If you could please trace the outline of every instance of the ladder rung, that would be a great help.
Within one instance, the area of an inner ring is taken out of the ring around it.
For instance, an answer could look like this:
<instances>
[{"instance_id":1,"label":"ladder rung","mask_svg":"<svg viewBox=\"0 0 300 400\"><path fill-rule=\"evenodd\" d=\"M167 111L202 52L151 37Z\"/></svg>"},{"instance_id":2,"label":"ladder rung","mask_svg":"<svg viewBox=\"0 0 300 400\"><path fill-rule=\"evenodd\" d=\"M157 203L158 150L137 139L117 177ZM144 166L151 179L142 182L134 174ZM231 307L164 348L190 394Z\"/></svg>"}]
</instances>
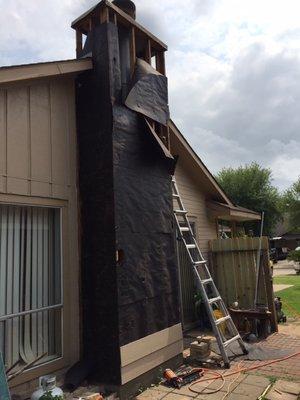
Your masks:
<instances>
[{"instance_id":1,"label":"ladder rung","mask_svg":"<svg viewBox=\"0 0 300 400\"><path fill-rule=\"evenodd\" d=\"M208 299L209 304L211 304L215 302L217 302L221 300L221 297L219 296L214 298Z\"/></svg>"},{"instance_id":2,"label":"ladder rung","mask_svg":"<svg viewBox=\"0 0 300 400\"><path fill-rule=\"evenodd\" d=\"M173 198L179 198L181 197L177 194L173 193Z\"/></svg>"},{"instance_id":3,"label":"ladder rung","mask_svg":"<svg viewBox=\"0 0 300 400\"><path fill-rule=\"evenodd\" d=\"M187 244L186 247L188 249L195 249L196 247L196 245L194 244Z\"/></svg>"},{"instance_id":4,"label":"ladder rung","mask_svg":"<svg viewBox=\"0 0 300 400\"><path fill-rule=\"evenodd\" d=\"M206 264L208 262L205 260L201 260L203 261L194 261L193 264L196 265Z\"/></svg>"},{"instance_id":5,"label":"ladder rung","mask_svg":"<svg viewBox=\"0 0 300 400\"><path fill-rule=\"evenodd\" d=\"M187 214L187 211L185 210L175 210L173 211L177 214Z\"/></svg>"},{"instance_id":6,"label":"ladder rung","mask_svg":"<svg viewBox=\"0 0 300 400\"><path fill-rule=\"evenodd\" d=\"M212 278L208 278L210 279L205 279L201 281L203 285L204 284L205 285L213 282Z\"/></svg>"},{"instance_id":7,"label":"ladder rung","mask_svg":"<svg viewBox=\"0 0 300 400\"><path fill-rule=\"evenodd\" d=\"M191 230L187 227L180 227L180 231L183 232L188 232Z\"/></svg>"},{"instance_id":8,"label":"ladder rung","mask_svg":"<svg viewBox=\"0 0 300 400\"><path fill-rule=\"evenodd\" d=\"M231 318L229 315L224 317L223 317L215 321L216 325L223 324L221 323L225 322Z\"/></svg>"},{"instance_id":9,"label":"ladder rung","mask_svg":"<svg viewBox=\"0 0 300 400\"><path fill-rule=\"evenodd\" d=\"M237 335L232 338L223 343L224 346L226 347L233 342L239 339L240 339L240 335Z\"/></svg>"}]
</instances>

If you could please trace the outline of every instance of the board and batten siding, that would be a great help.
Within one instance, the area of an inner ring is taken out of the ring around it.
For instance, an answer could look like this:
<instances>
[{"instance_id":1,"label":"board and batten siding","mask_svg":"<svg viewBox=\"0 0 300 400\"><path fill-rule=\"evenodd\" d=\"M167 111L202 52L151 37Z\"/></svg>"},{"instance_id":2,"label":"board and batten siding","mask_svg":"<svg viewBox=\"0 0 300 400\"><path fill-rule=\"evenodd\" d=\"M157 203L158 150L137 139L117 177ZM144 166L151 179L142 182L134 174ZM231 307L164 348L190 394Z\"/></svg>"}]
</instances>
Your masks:
<instances>
[{"instance_id":1,"label":"board and batten siding","mask_svg":"<svg viewBox=\"0 0 300 400\"><path fill-rule=\"evenodd\" d=\"M76 184L76 139L74 79L65 78L46 81L29 83L25 85L15 85L5 88L0 88L0 193L56 198L61 199L68 199Z\"/></svg>"},{"instance_id":2,"label":"board and batten siding","mask_svg":"<svg viewBox=\"0 0 300 400\"><path fill-rule=\"evenodd\" d=\"M31 381L39 376L68 367L78 361L80 353L79 285L78 210L77 185L77 148L75 94L74 76L64 76L66 77L37 79L4 85L0 85L0 203L34 206L59 207L62 212L62 257L64 284L64 317L63 358L24 373L13 382L13 386L18 385Z\"/></svg>"}]
</instances>

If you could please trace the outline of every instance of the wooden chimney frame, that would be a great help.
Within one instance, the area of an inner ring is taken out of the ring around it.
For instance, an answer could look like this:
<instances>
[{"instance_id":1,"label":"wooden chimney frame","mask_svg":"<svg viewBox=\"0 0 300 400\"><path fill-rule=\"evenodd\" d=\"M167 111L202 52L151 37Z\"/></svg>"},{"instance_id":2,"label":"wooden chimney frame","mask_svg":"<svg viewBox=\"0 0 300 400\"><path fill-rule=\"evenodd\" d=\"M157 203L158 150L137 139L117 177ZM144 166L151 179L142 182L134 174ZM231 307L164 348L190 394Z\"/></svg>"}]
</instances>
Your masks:
<instances>
[{"instance_id":1,"label":"wooden chimney frame","mask_svg":"<svg viewBox=\"0 0 300 400\"><path fill-rule=\"evenodd\" d=\"M142 26L134 19L126 13L107 0L103 0L72 23L72 27L76 32L76 47L77 57L79 58L83 48L83 35L87 35L96 24L101 24L110 22L115 24L116 26L120 25L129 28L131 31L131 43L130 47L131 53L131 72L133 76L136 63L137 53L137 39L140 38L146 44L142 56L146 62L154 67L157 71L163 75L166 75L165 54L168 48L163 42ZM168 127L149 120L149 122L155 130L167 148L170 149L170 136ZM155 65L152 65L153 57L155 60Z\"/></svg>"},{"instance_id":2,"label":"wooden chimney frame","mask_svg":"<svg viewBox=\"0 0 300 400\"><path fill-rule=\"evenodd\" d=\"M153 56L155 57L157 71L164 75L166 74L165 61L165 52L168 50L167 45L139 24L131 17L123 11L107 0L102 0L99 4L89 10L72 23L72 28L76 30L76 47L77 57L79 57L83 48L83 35L87 35L94 25L100 22L101 24L111 22L118 26L119 24L131 29L131 67L133 73L136 60L136 41L138 36L146 42L144 60L150 64Z\"/></svg>"}]
</instances>

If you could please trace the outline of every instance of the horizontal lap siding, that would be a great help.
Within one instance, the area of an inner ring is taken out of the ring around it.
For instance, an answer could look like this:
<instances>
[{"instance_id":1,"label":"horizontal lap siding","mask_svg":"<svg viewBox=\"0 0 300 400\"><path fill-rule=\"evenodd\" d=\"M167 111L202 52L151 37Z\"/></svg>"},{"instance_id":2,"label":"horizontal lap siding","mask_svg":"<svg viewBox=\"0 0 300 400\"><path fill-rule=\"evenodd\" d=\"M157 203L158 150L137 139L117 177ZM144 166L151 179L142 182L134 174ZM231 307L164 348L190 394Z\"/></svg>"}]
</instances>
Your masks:
<instances>
[{"instance_id":1,"label":"horizontal lap siding","mask_svg":"<svg viewBox=\"0 0 300 400\"><path fill-rule=\"evenodd\" d=\"M205 192L189 177L187 169L179 162L175 174L180 194L184 205L188 213L192 220L196 219L196 230L198 243L201 249L205 254L209 249L208 241L217 238L215 221L208 213L208 209L206 206Z\"/></svg>"},{"instance_id":2,"label":"horizontal lap siding","mask_svg":"<svg viewBox=\"0 0 300 400\"><path fill-rule=\"evenodd\" d=\"M205 200L205 191L191 179L188 172L189 170L179 162L177 166L175 175L179 191L185 208L188 212L190 218L190 222L195 224L197 239L200 249L203 253L203 256L208 260L209 241L217 238L215 221L208 215L208 211ZM188 259L186 251L182 243L178 242L181 286L181 305L182 319L184 330L191 329L199 323L198 317L195 311L195 302L194 298L196 290L192 269ZM174 207L176 207L176 203L174 200Z\"/></svg>"}]
</instances>

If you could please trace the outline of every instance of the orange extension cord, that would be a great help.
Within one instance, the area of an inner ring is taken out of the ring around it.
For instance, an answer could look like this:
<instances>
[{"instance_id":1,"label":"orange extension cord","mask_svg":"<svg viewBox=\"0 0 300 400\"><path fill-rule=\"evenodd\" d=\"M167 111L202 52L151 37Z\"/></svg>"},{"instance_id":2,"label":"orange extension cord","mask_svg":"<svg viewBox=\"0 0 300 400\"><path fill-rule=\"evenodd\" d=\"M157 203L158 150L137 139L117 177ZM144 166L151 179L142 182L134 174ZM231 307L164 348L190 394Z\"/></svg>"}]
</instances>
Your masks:
<instances>
[{"instance_id":1,"label":"orange extension cord","mask_svg":"<svg viewBox=\"0 0 300 400\"><path fill-rule=\"evenodd\" d=\"M224 386L226 377L228 377L236 374L240 374L244 372L248 372L254 370L259 369L266 366L281 362L300 355L300 351L298 352L280 359L278 359L266 362L262 364L251 366L252 367L242 368L238 367L236 370L227 374L222 374L218 372L209 370L210 369L203 369L204 375L209 373L215 375L215 377L202 379L202 378L194 382L189 386L189 390L197 394L199 394L203 393L203 387L201 391L191 388L195 385L201 382L201 383L206 381L213 380L222 379L222 383L219 388L216 389L212 391L207 392L205 388L205 394L212 394L217 392L221 390Z\"/></svg>"}]
</instances>

